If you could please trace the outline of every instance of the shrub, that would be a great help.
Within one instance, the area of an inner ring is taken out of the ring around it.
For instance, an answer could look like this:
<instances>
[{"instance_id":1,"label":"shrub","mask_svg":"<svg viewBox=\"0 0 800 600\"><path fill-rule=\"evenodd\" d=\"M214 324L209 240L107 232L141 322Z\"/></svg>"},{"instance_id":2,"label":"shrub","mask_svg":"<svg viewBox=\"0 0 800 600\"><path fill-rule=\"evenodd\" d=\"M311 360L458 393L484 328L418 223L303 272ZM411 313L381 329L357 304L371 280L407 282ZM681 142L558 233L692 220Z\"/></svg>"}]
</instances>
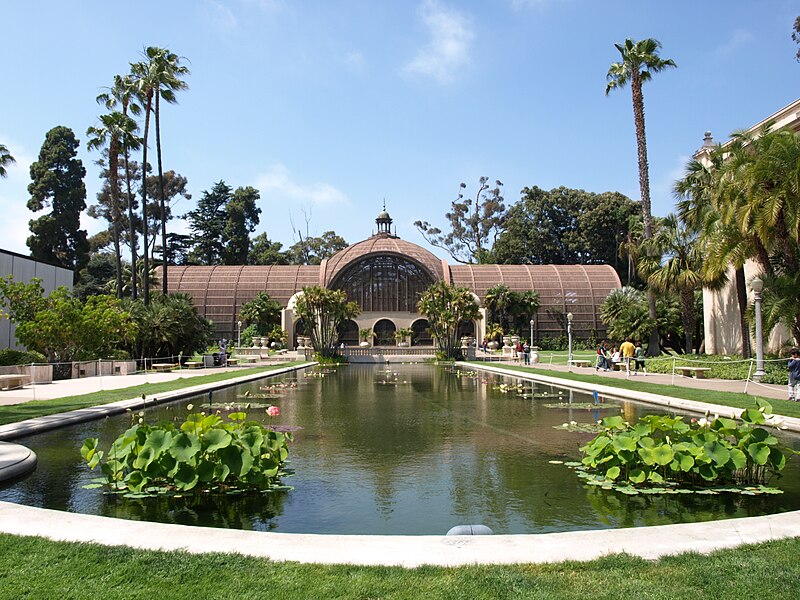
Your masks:
<instances>
[{"instance_id":1,"label":"shrub","mask_svg":"<svg viewBox=\"0 0 800 600\"><path fill-rule=\"evenodd\" d=\"M47 361L46 357L41 353L34 351L23 351L11 349L0 350L0 366L23 365L28 365L32 363L46 363Z\"/></svg>"}]
</instances>

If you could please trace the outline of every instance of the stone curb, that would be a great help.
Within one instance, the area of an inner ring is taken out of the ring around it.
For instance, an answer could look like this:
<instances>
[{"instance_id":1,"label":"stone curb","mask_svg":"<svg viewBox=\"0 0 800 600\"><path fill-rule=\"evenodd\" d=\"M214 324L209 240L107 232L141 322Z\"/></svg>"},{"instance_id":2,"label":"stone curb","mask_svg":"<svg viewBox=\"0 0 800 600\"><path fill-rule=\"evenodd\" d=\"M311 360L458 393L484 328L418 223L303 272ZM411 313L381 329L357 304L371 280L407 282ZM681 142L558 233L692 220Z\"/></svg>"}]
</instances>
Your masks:
<instances>
[{"instance_id":1,"label":"stone curb","mask_svg":"<svg viewBox=\"0 0 800 600\"><path fill-rule=\"evenodd\" d=\"M715 414L724 417L738 419L743 411L743 409L673 397L652 393L627 390L609 385L600 385L537 374L472 363L456 362L458 366L467 369L476 369L538 382L590 393L596 391L602 396L608 398L637 401L660 406L665 406L672 410L679 410L701 414ZM800 433L800 418L777 415L783 422L783 428L789 431Z\"/></svg>"},{"instance_id":2,"label":"stone curb","mask_svg":"<svg viewBox=\"0 0 800 600\"><path fill-rule=\"evenodd\" d=\"M98 406L78 409L72 411L39 417L5 425L0 426L0 441L9 440L73 424L101 418L111 415L123 413L129 409L134 410L165 403L211 390L222 389L255 380L294 371L313 366L316 362L307 362L302 364L224 380L211 383L201 384L157 394L156 397L143 399L139 397Z\"/></svg>"}]
</instances>

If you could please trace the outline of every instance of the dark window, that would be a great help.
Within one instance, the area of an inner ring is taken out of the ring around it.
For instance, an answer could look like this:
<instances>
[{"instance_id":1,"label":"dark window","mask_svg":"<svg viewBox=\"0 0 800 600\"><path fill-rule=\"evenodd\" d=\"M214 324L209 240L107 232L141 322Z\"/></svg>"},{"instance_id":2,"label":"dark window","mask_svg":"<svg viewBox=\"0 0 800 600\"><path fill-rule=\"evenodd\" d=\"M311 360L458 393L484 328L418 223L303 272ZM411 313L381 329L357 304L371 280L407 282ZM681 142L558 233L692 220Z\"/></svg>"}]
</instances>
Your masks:
<instances>
[{"instance_id":1,"label":"dark window","mask_svg":"<svg viewBox=\"0 0 800 600\"><path fill-rule=\"evenodd\" d=\"M395 338L394 336L396 328L393 322L387 319L382 319L373 326L373 330L375 337L374 346L391 346L395 345Z\"/></svg>"},{"instance_id":2,"label":"dark window","mask_svg":"<svg viewBox=\"0 0 800 600\"><path fill-rule=\"evenodd\" d=\"M379 254L370 256L346 267L336 278L330 287L345 291L349 300L356 302L363 312L417 312L417 305L420 295L435 281L422 266L400 256Z\"/></svg>"}]
</instances>

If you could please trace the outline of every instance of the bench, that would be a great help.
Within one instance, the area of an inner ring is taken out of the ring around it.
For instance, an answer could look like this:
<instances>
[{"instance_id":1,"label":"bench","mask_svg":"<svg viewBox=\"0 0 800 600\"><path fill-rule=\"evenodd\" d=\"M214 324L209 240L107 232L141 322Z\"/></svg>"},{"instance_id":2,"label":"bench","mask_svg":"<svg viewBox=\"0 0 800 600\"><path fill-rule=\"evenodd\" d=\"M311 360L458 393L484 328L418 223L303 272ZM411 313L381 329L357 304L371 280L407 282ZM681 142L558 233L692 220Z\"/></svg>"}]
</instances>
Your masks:
<instances>
[{"instance_id":1,"label":"bench","mask_svg":"<svg viewBox=\"0 0 800 600\"><path fill-rule=\"evenodd\" d=\"M240 356L238 356L238 358L233 360L239 360L244 362L253 363L258 361L262 358L260 356L244 355ZM228 362L231 363L230 359Z\"/></svg>"},{"instance_id":2,"label":"bench","mask_svg":"<svg viewBox=\"0 0 800 600\"><path fill-rule=\"evenodd\" d=\"M7 374L5 375L0 375L0 389L9 390L16 388L20 388L29 383L30 383L30 376L26 375L12 374Z\"/></svg>"},{"instance_id":3,"label":"bench","mask_svg":"<svg viewBox=\"0 0 800 600\"><path fill-rule=\"evenodd\" d=\"M158 373L167 373L171 372L175 365L168 363L154 363L150 366Z\"/></svg>"},{"instance_id":4,"label":"bench","mask_svg":"<svg viewBox=\"0 0 800 600\"><path fill-rule=\"evenodd\" d=\"M711 368L698 367L682 366L676 366L675 369L680 372L682 376L689 378L693 375L697 379L706 379L706 374Z\"/></svg>"},{"instance_id":5,"label":"bench","mask_svg":"<svg viewBox=\"0 0 800 600\"><path fill-rule=\"evenodd\" d=\"M227 360L227 366L237 366L238 364L238 359L234 359L230 358L228 359Z\"/></svg>"},{"instance_id":6,"label":"bench","mask_svg":"<svg viewBox=\"0 0 800 600\"><path fill-rule=\"evenodd\" d=\"M592 361L588 360L583 360L575 359L569 361L569 364L579 368L582 367L590 367Z\"/></svg>"},{"instance_id":7,"label":"bench","mask_svg":"<svg viewBox=\"0 0 800 600\"><path fill-rule=\"evenodd\" d=\"M198 369L202 367L203 366L203 362L199 361L186 361L183 366L188 369Z\"/></svg>"}]
</instances>

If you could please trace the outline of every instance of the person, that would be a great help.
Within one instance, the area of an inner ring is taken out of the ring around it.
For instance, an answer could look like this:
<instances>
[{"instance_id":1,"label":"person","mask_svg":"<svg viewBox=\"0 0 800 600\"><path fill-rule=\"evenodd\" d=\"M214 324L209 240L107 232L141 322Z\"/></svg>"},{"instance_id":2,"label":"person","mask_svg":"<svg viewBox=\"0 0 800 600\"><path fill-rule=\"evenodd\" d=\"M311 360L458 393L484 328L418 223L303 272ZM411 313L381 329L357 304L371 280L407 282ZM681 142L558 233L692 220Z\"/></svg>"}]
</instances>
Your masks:
<instances>
[{"instance_id":1,"label":"person","mask_svg":"<svg viewBox=\"0 0 800 600\"><path fill-rule=\"evenodd\" d=\"M614 346L611 353L611 362L612 366L615 365L619 365L619 363L621 363L622 358L618 347Z\"/></svg>"},{"instance_id":2,"label":"person","mask_svg":"<svg viewBox=\"0 0 800 600\"><path fill-rule=\"evenodd\" d=\"M630 338L626 338L626 340L621 344L620 348L620 352L626 368L626 377L630 377L631 373L630 364L631 360L634 356L635 352L635 347Z\"/></svg>"},{"instance_id":3,"label":"person","mask_svg":"<svg viewBox=\"0 0 800 600\"><path fill-rule=\"evenodd\" d=\"M602 340L597 350L597 355L596 372L601 368L605 370L603 371L608 371L610 367L608 352L606 345L606 341Z\"/></svg>"},{"instance_id":4,"label":"person","mask_svg":"<svg viewBox=\"0 0 800 600\"><path fill-rule=\"evenodd\" d=\"M483 351L485 353L487 352L488 344L488 338L484 337L482 345Z\"/></svg>"},{"instance_id":5,"label":"person","mask_svg":"<svg viewBox=\"0 0 800 600\"><path fill-rule=\"evenodd\" d=\"M518 341L515 346L514 351L514 353L515 357L521 359L523 354L523 346L521 341Z\"/></svg>"},{"instance_id":6,"label":"person","mask_svg":"<svg viewBox=\"0 0 800 600\"><path fill-rule=\"evenodd\" d=\"M227 367L227 358L228 360L227 345L228 341L226 338L222 338L219 344L220 350L220 359L222 366Z\"/></svg>"},{"instance_id":7,"label":"person","mask_svg":"<svg viewBox=\"0 0 800 600\"><path fill-rule=\"evenodd\" d=\"M637 341L634 351L635 363L635 368L634 375L637 374L640 367L642 368L644 376L647 376L646 366L645 359L645 353L643 349L641 341Z\"/></svg>"},{"instance_id":8,"label":"person","mask_svg":"<svg viewBox=\"0 0 800 600\"><path fill-rule=\"evenodd\" d=\"M800 402L800 349L795 347L791 349L791 355L787 367L789 372L788 393L790 401L796 401Z\"/></svg>"},{"instance_id":9,"label":"person","mask_svg":"<svg viewBox=\"0 0 800 600\"><path fill-rule=\"evenodd\" d=\"M523 350L524 362L525 365L530 365L530 349L531 349L530 345L526 342L523 346Z\"/></svg>"}]
</instances>

